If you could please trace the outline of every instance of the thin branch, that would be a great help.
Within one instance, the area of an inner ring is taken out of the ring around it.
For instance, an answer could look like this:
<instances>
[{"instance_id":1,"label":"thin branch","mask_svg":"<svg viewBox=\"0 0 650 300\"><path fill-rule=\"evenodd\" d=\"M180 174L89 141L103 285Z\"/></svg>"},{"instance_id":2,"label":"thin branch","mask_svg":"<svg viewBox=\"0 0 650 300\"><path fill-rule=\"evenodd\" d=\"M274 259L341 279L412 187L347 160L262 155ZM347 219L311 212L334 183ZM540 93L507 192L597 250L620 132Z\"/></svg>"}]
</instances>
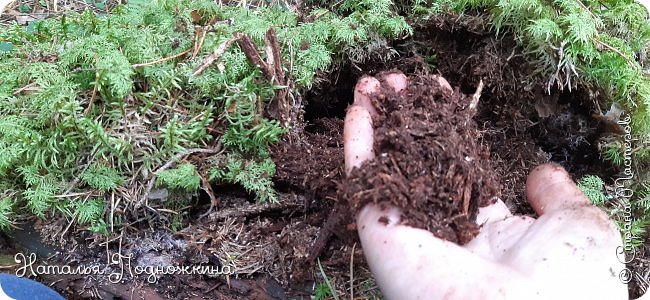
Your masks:
<instances>
[{"instance_id":1,"label":"thin branch","mask_svg":"<svg viewBox=\"0 0 650 300\"><path fill-rule=\"evenodd\" d=\"M202 73L206 69L210 66L225 53L225 52L234 42L238 41L240 37L238 35L224 42L218 46L216 50L205 58L203 60L195 70L193 73L193 76L196 76Z\"/></svg>"},{"instance_id":2,"label":"thin branch","mask_svg":"<svg viewBox=\"0 0 650 300\"><path fill-rule=\"evenodd\" d=\"M197 47L196 45L192 54L192 59L193 59L198 55L204 44L206 36L208 31L206 30L202 30L201 38L198 40L198 44Z\"/></svg>"},{"instance_id":3,"label":"thin branch","mask_svg":"<svg viewBox=\"0 0 650 300\"><path fill-rule=\"evenodd\" d=\"M472 96L472 99L470 103L469 108L471 110L473 110L477 108L481 93L484 87L484 83L481 79L477 88L475 92Z\"/></svg>"},{"instance_id":4,"label":"thin branch","mask_svg":"<svg viewBox=\"0 0 650 300\"><path fill-rule=\"evenodd\" d=\"M138 206L141 206L144 201L146 201L155 183L157 177L157 173L164 171L170 167L176 162L186 156L191 154L200 153L206 153L213 154L218 153L222 151L220 142L216 147L212 149L195 148L189 149L175 155L166 163L155 171L152 176L148 182L146 189L142 197L138 203Z\"/></svg>"},{"instance_id":5,"label":"thin branch","mask_svg":"<svg viewBox=\"0 0 650 300\"><path fill-rule=\"evenodd\" d=\"M583 3L581 2L583 1L577 0L577 3L585 10L589 13L594 20L598 20L597 18L589 8Z\"/></svg>"},{"instance_id":6,"label":"thin branch","mask_svg":"<svg viewBox=\"0 0 650 300\"><path fill-rule=\"evenodd\" d=\"M88 105L84 112L85 115L88 115L92 109L92 107L96 98L96 95L99 83L99 79L96 74L95 82L91 95L91 97L88 103Z\"/></svg>"},{"instance_id":7,"label":"thin branch","mask_svg":"<svg viewBox=\"0 0 650 300\"><path fill-rule=\"evenodd\" d=\"M269 66L274 69L274 78L276 79L276 83L281 85L285 85L285 77L284 72L282 66L282 62L276 33L273 27L270 27L265 36L265 42L267 55L267 59L269 62Z\"/></svg>"},{"instance_id":8,"label":"thin branch","mask_svg":"<svg viewBox=\"0 0 650 300\"><path fill-rule=\"evenodd\" d=\"M209 209L205 213L200 216L202 218L206 216L210 215L214 208L219 204L219 200L215 195L211 185L206 175L200 174L201 182L202 184L201 189L205 191L208 195L210 199L210 204Z\"/></svg>"},{"instance_id":9,"label":"thin branch","mask_svg":"<svg viewBox=\"0 0 650 300\"><path fill-rule=\"evenodd\" d=\"M273 83L274 73L276 73L269 66L266 62L264 62L258 52L257 48L250 37L247 35L242 33L235 34L240 38L236 41L246 56L252 64L260 68L266 79Z\"/></svg>"},{"instance_id":10,"label":"thin branch","mask_svg":"<svg viewBox=\"0 0 650 300\"><path fill-rule=\"evenodd\" d=\"M36 82L32 82L20 88L16 89L13 93L14 96L16 96L25 91L38 91L39 89Z\"/></svg>"},{"instance_id":11,"label":"thin branch","mask_svg":"<svg viewBox=\"0 0 650 300\"><path fill-rule=\"evenodd\" d=\"M243 217L247 218L269 212L290 209L294 209L298 210L302 207L304 207L304 202L297 198L288 195L287 197L282 199L277 203L256 203L244 207L240 207L221 209L215 212L212 212L209 216L211 220L223 220L233 218L238 218ZM280 197L284 197L281 194Z\"/></svg>"},{"instance_id":12,"label":"thin branch","mask_svg":"<svg viewBox=\"0 0 650 300\"><path fill-rule=\"evenodd\" d=\"M137 64L132 65L133 68L135 68L152 65L164 62L184 55L188 53L193 50L193 48L189 48L189 49L174 55L168 57L145 63Z\"/></svg>"},{"instance_id":13,"label":"thin branch","mask_svg":"<svg viewBox=\"0 0 650 300\"><path fill-rule=\"evenodd\" d=\"M354 257L356 245L356 241L353 245L350 258L350 262L349 266L350 272L350 281L349 279L350 287L350 300L354 300L354 288L353 290L354 282L354 271L353 273L354 267Z\"/></svg>"},{"instance_id":14,"label":"thin branch","mask_svg":"<svg viewBox=\"0 0 650 300\"><path fill-rule=\"evenodd\" d=\"M619 50L614 47L607 44L597 39L592 37L592 41L593 41L610 50L618 54L629 62L632 61L626 55Z\"/></svg>"}]
</instances>

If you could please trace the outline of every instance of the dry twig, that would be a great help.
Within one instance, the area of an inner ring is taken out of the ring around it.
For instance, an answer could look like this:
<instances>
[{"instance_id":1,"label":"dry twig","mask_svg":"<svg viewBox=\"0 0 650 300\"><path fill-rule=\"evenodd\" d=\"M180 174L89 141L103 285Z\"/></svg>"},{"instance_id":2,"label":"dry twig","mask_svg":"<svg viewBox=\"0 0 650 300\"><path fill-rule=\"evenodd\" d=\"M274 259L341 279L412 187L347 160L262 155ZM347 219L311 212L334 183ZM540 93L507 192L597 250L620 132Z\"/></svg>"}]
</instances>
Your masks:
<instances>
[{"instance_id":1,"label":"dry twig","mask_svg":"<svg viewBox=\"0 0 650 300\"><path fill-rule=\"evenodd\" d=\"M484 87L484 83L481 79L477 88L475 92L472 96L472 99L470 103L469 108L471 110L473 110L477 108L481 93Z\"/></svg>"},{"instance_id":2,"label":"dry twig","mask_svg":"<svg viewBox=\"0 0 650 300\"><path fill-rule=\"evenodd\" d=\"M236 33L236 37L240 37L236 41L250 62L255 66L259 67L266 79L273 83L274 76L275 74L274 69L270 68L267 62L263 61L258 51L256 46L252 40L249 36L243 33Z\"/></svg>"},{"instance_id":3,"label":"dry twig","mask_svg":"<svg viewBox=\"0 0 650 300\"><path fill-rule=\"evenodd\" d=\"M198 153L207 153L212 154L219 153L222 151L220 142L216 147L212 149L208 149L198 148L188 149L178 154L173 157L165 164L159 168L154 172L147 185L144 193L142 197L138 203L137 207L141 207L143 203L147 201L149 195L155 183L157 176L156 174L165 170L172 166L176 162L186 156L191 154Z\"/></svg>"},{"instance_id":4,"label":"dry twig","mask_svg":"<svg viewBox=\"0 0 650 300\"><path fill-rule=\"evenodd\" d=\"M210 66L225 53L225 52L232 44L240 39L240 37L237 33L234 37L224 42L218 46L216 50L205 58L203 60L195 70L193 73L193 76L196 76L202 73L206 69Z\"/></svg>"},{"instance_id":5,"label":"dry twig","mask_svg":"<svg viewBox=\"0 0 650 300\"><path fill-rule=\"evenodd\" d=\"M209 181L205 175L201 174L198 176L200 176L202 184L201 189L205 191L208 195L211 201L210 202L210 206L206 213L202 214L201 217L202 218L209 215L213 210L219 203L218 199L215 195L211 185Z\"/></svg>"},{"instance_id":6,"label":"dry twig","mask_svg":"<svg viewBox=\"0 0 650 300\"><path fill-rule=\"evenodd\" d=\"M177 54L164 58L149 62L145 63L137 64L132 65L133 68L135 68L152 65L160 63L179 57L184 55L188 53L194 49L192 48L190 48L186 50Z\"/></svg>"},{"instance_id":7,"label":"dry twig","mask_svg":"<svg viewBox=\"0 0 650 300\"><path fill-rule=\"evenodd\" d=\"M354 300L354 291L353 287L354 283L354 272L353 272L355 248L356 248L356 241L353 245L350 258L350 262L349 266L350 270L350 300Z\"/></svg>"}]
</instances>

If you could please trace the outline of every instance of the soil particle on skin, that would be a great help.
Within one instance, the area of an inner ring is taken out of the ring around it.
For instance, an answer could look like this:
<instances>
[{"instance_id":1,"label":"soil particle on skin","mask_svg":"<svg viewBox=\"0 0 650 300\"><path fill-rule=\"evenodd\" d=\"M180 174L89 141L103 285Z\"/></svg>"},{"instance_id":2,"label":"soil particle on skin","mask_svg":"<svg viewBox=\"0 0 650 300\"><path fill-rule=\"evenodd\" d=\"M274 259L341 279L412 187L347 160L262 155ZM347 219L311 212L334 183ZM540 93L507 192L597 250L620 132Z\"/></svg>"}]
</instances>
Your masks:
<instances>
[{"instance_id":1,"label":"soil particle on skin","mask_svg":"<svg viewBox=\"0 0 650 300\"><path fill-rule=\"evenodd\" d=\"M354 212L358 212L365 204L388 202L402 209L402 223L430 231L437 237L461 244L469 242L478 232L478 226L474 222L478 209L493 202L499 191L495 173L489 165L489 150L479 143L479 132L472 118L475 112L468 107L472 99L457 90L453 92L440 86L434 75L418 75L411 77L408 89L398 94L385 88L373 98L383 113L373 122L376 126L374 140L375 159L353 170L341 187L339 201L348 201Z\"/></svg>"}]
</instances>

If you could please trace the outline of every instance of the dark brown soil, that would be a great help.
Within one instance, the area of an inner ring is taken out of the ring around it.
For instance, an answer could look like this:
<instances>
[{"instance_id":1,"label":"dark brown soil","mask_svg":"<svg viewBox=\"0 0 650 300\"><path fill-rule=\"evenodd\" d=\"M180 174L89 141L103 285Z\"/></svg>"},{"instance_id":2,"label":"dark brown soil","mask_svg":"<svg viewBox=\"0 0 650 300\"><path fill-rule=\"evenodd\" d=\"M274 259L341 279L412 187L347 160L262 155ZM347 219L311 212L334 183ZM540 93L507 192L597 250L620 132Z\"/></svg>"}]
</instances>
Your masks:
<instances>
[{"instance_id":1,"label":"dark brown soil","mask_svg":"<svg viewBox=\"0 0 650 300\"><path fill-rule=\"evenodd\" d=\"M408 89L398 94L385 87L376 97L384 114L375 119L373 124L379 124L375 130L374 149L377 157L352 171L341 187L341 201L347 201L355 213L368 203L391 203L402 210L402 223L431 231L435 236L461 244L468 242L478 233L478 227L474 221L479 208L492 203L497 195L498 189L495 173L489 164L489 153L487 147L479 143L480 135L472 118L477 110L469 107L472 99L457 90L453 92L439 84L436 76L430 75L410 76Z\"/></svg>"}]
</instances>

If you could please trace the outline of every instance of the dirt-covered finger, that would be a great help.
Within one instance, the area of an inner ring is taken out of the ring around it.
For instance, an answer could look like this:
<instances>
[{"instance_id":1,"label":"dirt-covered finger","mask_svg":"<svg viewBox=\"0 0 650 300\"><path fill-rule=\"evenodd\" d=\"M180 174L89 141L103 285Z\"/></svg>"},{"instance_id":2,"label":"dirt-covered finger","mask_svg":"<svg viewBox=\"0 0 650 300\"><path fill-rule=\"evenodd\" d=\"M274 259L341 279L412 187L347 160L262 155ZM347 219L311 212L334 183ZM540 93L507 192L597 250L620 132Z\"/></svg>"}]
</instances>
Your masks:
<instances>
[{"instance_id":1,"label":"dirt-covered finger","mask_svg":"<svg viewBox=\"0 0 650 300\"><path fill-rule=\"evenodd\" d=\"M407 88L408 82L408 78L401 71L395 70L396 71L391 71L383 73L379 75L381 81L393 89L394 91L398 93Z\"/></svg>"},{"instance_id":2,"label":"dirt-covered finger","mask_svg":"<svg viewBox=\"0 0 650 300\"><path fill-rule=\"evenodd\" d=\"M363 162L374 158L373 145L373 135L372 118L370 113L366 108L359 105L354 105L349 108L345 118L344 129L344 154L346 174L349 174L354 167L359 167Z\"/></svg>"},{"instance_id":3,"label":"dirt-covered finger","mask_svg":"<svg viewBox=\"0 0 650 300\"><path fill-rule=\"evenodd\" d=\"M559 209L575 206L584 205L588 205L590 202L577 186L563 167L554 163L547 163L537 167L529 174L526 185L526 195L529 202L539 216Z\"/></svg>"},{"instance_id":4,"label":"dirt-covered finger","mask_svg":"<svg viewBox=\"0 0 650 300\"><path fill-rule=\"evenodd\" d=\"M358 81L354 89L354 105L360 106L364 108L372 115L377 115L378 111L372 102L371 96L375 93L379 92L381 86L379 80L374 77L368 76L362 76Z\"/></svg>"},{"instance_id":5,"label":"dirt-covered finger","mask_svg":"<svg viewBox=\"0 0 650 300\"><path fill-rule=\"evenodd\" d=\"M480 225L486 223L498 221L502 220L508 217L512 216L512 214L506 205L501 199L497 199L494 203L485 207L480 207L478 213L476 220L476 223Z\"/></svg>"},{"instance_id":6,"label":"dirt-covered finger","mask_svg":"<svg viewBox=\"0 0 650 300\"><path fill-rule=\"evenodd\" d=\"M453 92L453 89L449 83L444 77L440 76L434 76L434 77L438 82L439 85L444 88L448 90Z\"/></svg>"}]
</instances>

